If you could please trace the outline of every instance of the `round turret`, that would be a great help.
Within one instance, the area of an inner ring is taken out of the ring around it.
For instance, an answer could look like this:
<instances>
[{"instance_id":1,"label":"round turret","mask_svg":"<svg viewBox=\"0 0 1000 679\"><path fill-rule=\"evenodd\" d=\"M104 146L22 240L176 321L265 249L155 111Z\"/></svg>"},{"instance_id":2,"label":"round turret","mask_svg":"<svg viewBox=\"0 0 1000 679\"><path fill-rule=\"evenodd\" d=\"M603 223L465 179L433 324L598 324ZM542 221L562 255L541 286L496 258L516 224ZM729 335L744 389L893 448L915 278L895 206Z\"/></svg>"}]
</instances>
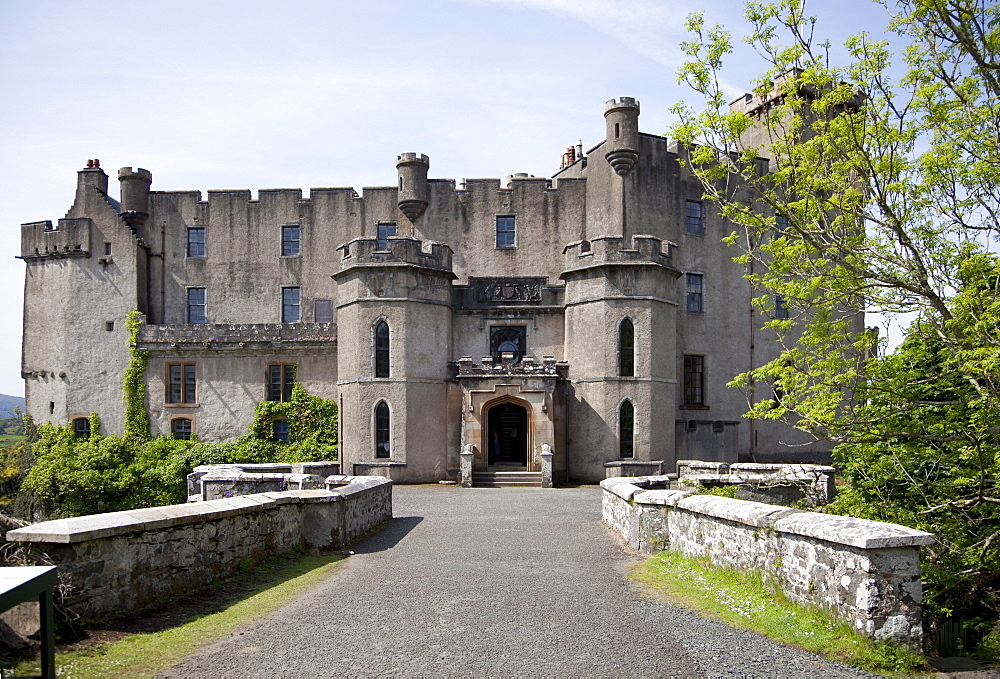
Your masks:
<instances>
[{"instance_id":1,"label":"round turret","mask_svg":"<svg viewBox=\"0 0 1000 679\"><path fill-rule=\"evenodd\" d=\"M617 174L624 177L632 169L639 157L638 149L639 144L638 118L640 110L639 102L631 97L622 97L618 100L609 100L605 106L605 115L607 126L607 150L605 157Z\"/></svg>"},{"instance_id":2,"label":"round turret","mask_svg":"<svg viewBox=\"0 0 1000 679\"><path fill-rule=\"evenodd\" d=\"M149 190L152 180L151 172L142 168L137 168L134 172L131 167L120 168L118 175L121 189L121 216L133 229L142 226L148 218Z\"/></svg>"},{"instance_id":3,"label":"round turret","mask_svg":"<svg viewBox=\"0 0 1000 679\"><path fill-rule=\"evenodd\" d=\"M413 153L403 153L397 157L397 166L399 182L398 191L398 207L409 220L413 221L419 218L424 212L428 204L428 185L427 176L429 168L429 158L425 155Z\"/></svg>"}]
</instances>

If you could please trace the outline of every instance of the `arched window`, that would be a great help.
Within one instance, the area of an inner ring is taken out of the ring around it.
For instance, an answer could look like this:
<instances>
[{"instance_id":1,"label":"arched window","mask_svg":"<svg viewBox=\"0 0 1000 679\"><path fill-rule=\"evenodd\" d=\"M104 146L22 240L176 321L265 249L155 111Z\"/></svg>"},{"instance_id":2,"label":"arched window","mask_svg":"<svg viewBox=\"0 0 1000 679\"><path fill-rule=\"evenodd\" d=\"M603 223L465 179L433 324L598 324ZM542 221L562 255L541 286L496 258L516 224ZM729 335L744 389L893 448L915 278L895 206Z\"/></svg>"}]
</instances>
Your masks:
<instances>
[{"instance_id":1,"label":"arched window","mask_svg":"<svg viewBox=\"0 0 1000 679\"><path fill-rule=\"evenodd\" d=\"M374 330L374 376L377 378L388 378L390 370L389 349L389 329L388 324L384 321L379 321Z\"/></svg>"},{"instance_id":2,"label":"arched window","mask_svg":"<svg viewBox=\"0 0 1000 679\"><path fill-rule=\"evenodd\" d=\"M192 433L192 420L189 418L176 418L171 421L171 434L174 439L185 440L190 440Z\"/></svg>"},{"instance_id":3,"label":"arched window","mask_svg":"<svg viewBox=\"0 0 1000 679\"><path fill-rule=\"evenodd\" d=\"M386 402L382 401L377 404L375 411L375 458L390 458L390 417L389 408Z\"/></svg>"},{"instance_id":4,"label":"arched window","mask_svg":"<svg viewBox=\"0 0 1000 679\"><path fill-rule=\"evenodd\" d=\"M634 327L631 321L627 317L621 321L619 328L618 346L619 352L619 376L634 376Z\"/></svg>"},{"instance_id":5,"label":"arched window","mask_svg":"<svg viewBox=\"0 0 1000 679\"><path fill-rule=\"evenodd\" d=\"M90 438L91 432L89 418L83 417L72 419L73 432L77 438L86 439Z\"/></svg>"},{"instance_id":6,"label":"arched window","mask_svg":"<svg viewBox=\"0 0 1000 679\"><path fill-rule=\"evenodd\" d=\"M634 408L631 402L627 400L621 404L619 411L619 428L620 450L620 458L626 459L633 457L634 412Z\"/></svg>"}]
</instances>

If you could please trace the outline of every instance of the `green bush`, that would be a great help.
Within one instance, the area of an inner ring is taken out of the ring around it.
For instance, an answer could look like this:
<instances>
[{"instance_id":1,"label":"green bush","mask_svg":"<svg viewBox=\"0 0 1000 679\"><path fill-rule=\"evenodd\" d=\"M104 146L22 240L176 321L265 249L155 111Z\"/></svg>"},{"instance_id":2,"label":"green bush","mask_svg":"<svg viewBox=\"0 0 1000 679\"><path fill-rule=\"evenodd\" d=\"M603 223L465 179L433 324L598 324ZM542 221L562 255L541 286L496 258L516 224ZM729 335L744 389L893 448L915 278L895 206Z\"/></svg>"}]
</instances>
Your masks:
<instances>
[{"instance_id":1,"label":"green bush","mask_svg":"<svg viewBox=\"0 0 1000 679\"><path fill-rule=\"evenodd\" d=\"M334 401L310 395L298 385L294 386L291 399L285 403L265 402L258 405L250 433L233 442L214 444L194 440L186 441L162 436L146 440L130 432L123 436L103 436L96 414L91 415L91 435L85 439L77 438L70 425L42 424L37 429L38 442L28 448L35 461L24 480L15 506L32 507L30 519L65 517L179 503L186 501L186 477L195 466L207 464L317 461L337 458L337 409ZM287 420L289 433L288 442L274 440L274 421Z\"/></svg>"}]
</instances>

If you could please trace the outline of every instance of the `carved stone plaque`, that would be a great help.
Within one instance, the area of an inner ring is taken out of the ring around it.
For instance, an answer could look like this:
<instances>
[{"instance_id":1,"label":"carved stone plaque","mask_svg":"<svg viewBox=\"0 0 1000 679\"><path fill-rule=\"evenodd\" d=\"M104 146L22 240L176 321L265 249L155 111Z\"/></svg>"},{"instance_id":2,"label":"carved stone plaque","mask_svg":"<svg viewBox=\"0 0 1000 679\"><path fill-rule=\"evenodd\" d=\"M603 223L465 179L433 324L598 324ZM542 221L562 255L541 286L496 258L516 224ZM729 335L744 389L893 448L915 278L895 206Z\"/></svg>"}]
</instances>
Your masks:
<instances>
[{"instance_id":1,"label":"carved stone plaque","mask_svg":"<svg viewBox=\"0 0 1000 679\"><path fill-rule=\"evenodd\" d=\"M541 286L544 279L512 278L504 278L488 279L484 278L472 280L476 302L483 304L538 304L541 300Z\"/></svg>"}]
</instances>

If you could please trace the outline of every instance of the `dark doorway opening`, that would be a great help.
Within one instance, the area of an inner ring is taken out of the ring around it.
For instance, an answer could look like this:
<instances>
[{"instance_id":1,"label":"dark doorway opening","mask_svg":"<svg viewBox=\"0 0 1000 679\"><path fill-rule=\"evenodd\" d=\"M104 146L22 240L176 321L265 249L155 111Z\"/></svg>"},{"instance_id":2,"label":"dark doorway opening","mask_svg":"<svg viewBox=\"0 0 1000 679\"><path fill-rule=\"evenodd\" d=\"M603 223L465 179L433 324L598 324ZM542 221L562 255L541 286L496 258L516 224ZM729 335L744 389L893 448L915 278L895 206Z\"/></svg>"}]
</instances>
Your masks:
<instances>
[{"instance_id":1,"label":"dark doorway opening","mask_svg":"<svg viewBox=\"0 0 1000 679\"><path fill-rule=\"evenodd\" d=\"M528 422L527 409L508 402L491 407L488 412L488 466L513 467L526 467L527 461L528 433L527 428Z\"/></svg>"}]
</instances>

